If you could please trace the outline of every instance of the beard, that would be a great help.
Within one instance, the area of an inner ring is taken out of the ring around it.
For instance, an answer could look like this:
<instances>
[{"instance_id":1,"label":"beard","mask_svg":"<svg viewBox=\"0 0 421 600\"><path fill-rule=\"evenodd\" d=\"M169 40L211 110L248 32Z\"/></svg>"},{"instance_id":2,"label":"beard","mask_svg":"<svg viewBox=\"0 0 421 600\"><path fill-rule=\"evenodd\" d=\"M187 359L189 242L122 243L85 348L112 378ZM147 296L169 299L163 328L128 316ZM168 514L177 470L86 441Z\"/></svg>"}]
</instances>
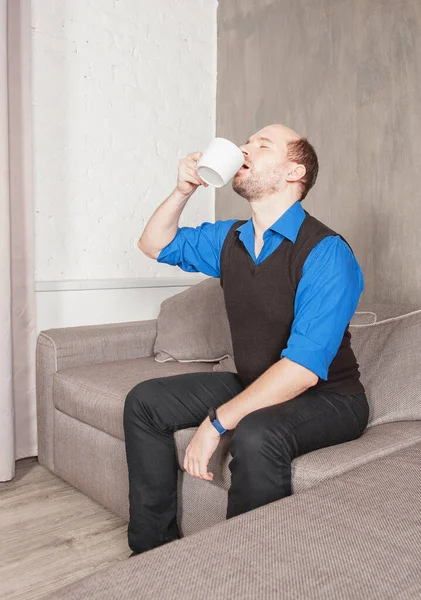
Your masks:
<instances>
[{"instance_id":1,"label":"beard","mask_svg":"<svg viewBox=\"0 0 421 600\"><path fill-rule=\"evenodd\" d=\"M262 174L254 172L251 167L239 176L236 175L233 180L232 187L235 192L249 201L253 200L257 200L263 197L274 194L280 191L281 177L281 173L282 169L279 166L270 172Z\"/></svg>"}]
</instances>

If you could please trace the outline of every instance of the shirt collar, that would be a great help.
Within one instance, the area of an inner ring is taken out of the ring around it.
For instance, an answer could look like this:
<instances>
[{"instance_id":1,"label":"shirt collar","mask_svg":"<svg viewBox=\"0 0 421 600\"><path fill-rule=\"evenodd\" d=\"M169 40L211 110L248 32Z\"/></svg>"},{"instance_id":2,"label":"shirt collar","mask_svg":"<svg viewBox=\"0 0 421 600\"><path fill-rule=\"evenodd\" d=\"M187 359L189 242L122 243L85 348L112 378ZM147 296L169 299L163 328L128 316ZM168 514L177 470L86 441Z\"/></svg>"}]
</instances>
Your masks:
<instances>
[{"instance_id":1,"label":"shirt collar","mask_svg":"<svg viewBox=\"0 0 421 600\"><path fill-rule=\"evenodd\" d=\"M299 200L297 200L284 214L268 228L286 237L295 243L298 233L306 214ZM254 227L252 217L246 222L235 229L240 232L240 239L245 236L254 238Z\"/></svg>"}]
</instances>

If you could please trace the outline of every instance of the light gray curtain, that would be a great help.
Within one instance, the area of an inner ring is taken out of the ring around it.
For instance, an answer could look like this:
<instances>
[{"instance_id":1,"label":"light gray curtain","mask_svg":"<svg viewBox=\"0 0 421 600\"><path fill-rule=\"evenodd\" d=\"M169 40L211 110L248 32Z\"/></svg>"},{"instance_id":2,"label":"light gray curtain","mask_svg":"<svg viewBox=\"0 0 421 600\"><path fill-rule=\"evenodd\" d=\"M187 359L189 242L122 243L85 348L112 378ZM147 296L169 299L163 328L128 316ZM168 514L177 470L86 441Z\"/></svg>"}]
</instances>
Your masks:
<instances>
[{"instance_id":1,"label":"light gray curtain","mask_svg":"<svg viewBox=\"0 0 421 600\"><path fill-rule=\"evenodd\" d=\"M31 42L30 0L0 0L0 263L1 275L0 298L0 482L14 478L16 460L37 454L36 400L35 389L35 358L36 336L34 280L34 234L33 229L34 215L32 191L31 104L30 68Z\"/></svg>"}]
</instances>

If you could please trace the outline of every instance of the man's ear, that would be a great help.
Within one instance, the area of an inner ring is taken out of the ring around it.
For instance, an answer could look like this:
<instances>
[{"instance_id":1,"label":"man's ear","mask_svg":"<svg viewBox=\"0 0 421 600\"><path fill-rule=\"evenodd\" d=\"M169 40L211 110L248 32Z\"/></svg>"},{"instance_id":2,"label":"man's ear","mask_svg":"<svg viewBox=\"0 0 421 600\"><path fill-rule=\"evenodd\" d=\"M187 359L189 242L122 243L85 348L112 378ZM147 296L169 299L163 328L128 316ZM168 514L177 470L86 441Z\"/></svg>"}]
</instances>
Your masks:
<instances>
[{"instance_id":1,"label":"man's ear","mask_svg":"<svg viewBox=\"0 0 421 600\"><path fill-rule=\"evenodd\" d=\"M304 165L300 164L296 164L291 166L286 177L286 181L291 181L291 182L300 180L305 175L306 171L306 169Z\"/></svg>"}]
</instances>

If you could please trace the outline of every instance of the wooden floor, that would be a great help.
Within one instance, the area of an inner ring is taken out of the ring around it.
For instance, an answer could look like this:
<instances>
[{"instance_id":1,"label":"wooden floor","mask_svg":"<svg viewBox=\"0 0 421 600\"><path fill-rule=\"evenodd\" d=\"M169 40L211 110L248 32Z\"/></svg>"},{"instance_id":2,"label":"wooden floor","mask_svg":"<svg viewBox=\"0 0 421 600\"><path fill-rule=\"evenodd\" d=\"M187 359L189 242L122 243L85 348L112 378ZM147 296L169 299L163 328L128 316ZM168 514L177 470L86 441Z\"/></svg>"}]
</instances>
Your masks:
<instances>
[{"instance_id":1,"label":"wooden floor","mask_svg":"<svg viewBox=\"0 0 421 600\"><path fill-rule=\"evenodd\" d=\"M69 583L128 558L131 552L127 544L127 523L56 476L39 464L36 458L26 458L16 462L16 477L9 482L0 483L0 599L38 599Z\"/></svg>"}]
</instances>

